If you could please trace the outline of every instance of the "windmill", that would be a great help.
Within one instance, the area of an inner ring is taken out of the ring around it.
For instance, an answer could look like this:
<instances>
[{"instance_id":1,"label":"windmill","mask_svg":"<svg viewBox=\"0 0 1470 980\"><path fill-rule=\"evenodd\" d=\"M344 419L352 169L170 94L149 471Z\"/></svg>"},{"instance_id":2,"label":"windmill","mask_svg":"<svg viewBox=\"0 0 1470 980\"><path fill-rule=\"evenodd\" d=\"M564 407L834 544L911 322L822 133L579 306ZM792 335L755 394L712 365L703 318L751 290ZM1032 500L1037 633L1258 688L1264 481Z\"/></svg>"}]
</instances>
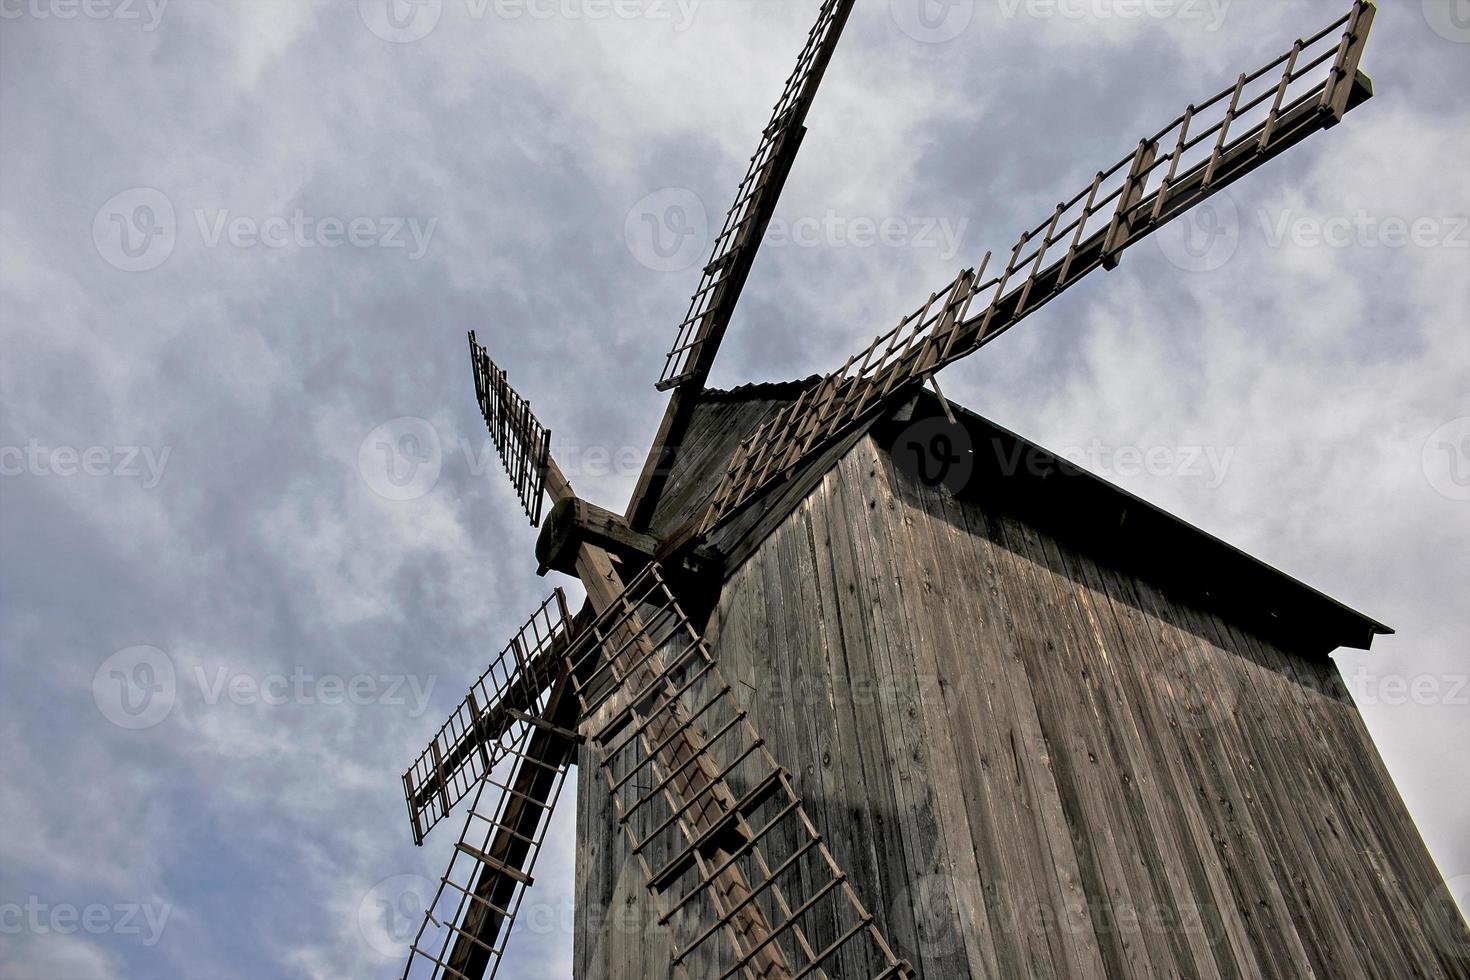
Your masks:
<instances>
[{"instance_id":1,"label":"windmill","mask_svg":"<svg viewBox=\"0 0 1470 980\"><path fill-rule=\"evenodd\" d=\"M1130 246L1312 134L1335 125L1373 94L1358 67L1376 8L1368 1L1182 113L1062 202L1000 257L963 270L837 370L819 379L760 389L763 422L702 444L691 461L691 433L714 396L704 385L805 132L804 121L855 1L825 0L721 227L656 386L671 395L630 504L621 516L579 498L552 455L550 433L472 333L469 339L475 386L483 416L530 522L540 525L544 497L553 504L537 545L538 569L574 573L586 588L587 604L574 614L559 588L518 629L402 779L415 844L468 796L466 823L433 903L410 949L404 975L476 979L496 975L572 763L580 759L601 785L597 807L612 835L598 845L635 874L666 938L658 974L698 978L903 977L923 970L885 933L888 907L865 903L873 875L837 858L852 848L831 807L815 811L802 789L813 761L791 757L789 740L768 739L756 722L761 711L728 676L706 633L720 605L723 579L805 492L874 425L910 410L941 369L975 352L1098 268L1112 269ZM1361 626L1323 598L1313 609ZM1007 976L1005 954L995 953L988 963Z\"/></svg>"}]
</instances>

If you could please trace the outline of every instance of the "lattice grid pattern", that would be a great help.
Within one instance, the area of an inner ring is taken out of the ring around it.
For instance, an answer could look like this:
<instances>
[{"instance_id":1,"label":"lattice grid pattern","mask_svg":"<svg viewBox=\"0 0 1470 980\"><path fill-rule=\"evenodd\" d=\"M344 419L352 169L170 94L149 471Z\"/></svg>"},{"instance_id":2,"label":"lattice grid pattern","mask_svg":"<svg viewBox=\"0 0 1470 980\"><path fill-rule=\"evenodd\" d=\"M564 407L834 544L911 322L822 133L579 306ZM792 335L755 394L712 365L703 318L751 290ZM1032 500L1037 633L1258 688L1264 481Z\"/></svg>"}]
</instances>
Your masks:
<instances>
[{"instance_id":1,"label":"lattice grid pattern","mask_svg":"<svg viewBox=\"0 0 1470 980\"><path fill-rule=\"evenodd\" d=\"M772 115L715 241L711 256L674 341L657 385L660 390L676 387L699 374L701 358L706 369L713 352L705 354L701 348L718 345L781 190L808 111L855 0L824 0L816 21Z\"/></svg>"},{"instance_id":2,"label":"lattice grid pattern","mask_svg":"<svg viewBox=\"0 0 1470 980\"><path fill-rule=\"evenodd\" d=\"M532 526L539 526L550 450L551 431L539 422L527 401L508 384L505 372L496 365L471 331L469 335L477 399L492 439Z\"/></svg>"},{"instance_id":3,"label":"lattice grid pattern","mask_svg":"<svg viewBox=\"0 0 1470 980\"><path fill-rule=\"evenodd\" d=\"M1124 249L1312 133L1336 123L1348 109L1358 67L1376 7L1359 1L1349 13L1258 70L1240 75L1234 84L1184 112L1054 210L1048 218L1022 234L1000 274L984 279L991 257L988 253L978 272L966 270L919 309L789 405L776 411L739 447L699 528L705 534L787 476L798 464L837 439L890 400L911 392L939 369L981 348L1097 267L1113 267ZM974 315L967 314L972 298L988 291L991 300Z\"/></svg>"},{"instance_id":4,"label":"lattice grid pattern","mask_svg":"<svg viewBox=\"0 0 1470 980\"><path fill-rule=\"evenodd\" d=\"M525 718L535 716L573 634L565 594L558 588L548 597L487 668L417 760L402 777L415 844L421 844L426 834L503 758L524 732Z\"/></svg>"},{"instance_id":5,"label":"lattice grid pattern","mask_svg":"<svg viewBox=\"0 0 1470 980\"><path fill-rule=\"evenodd\" d=\"M533 885L532 874L574 756L575 736L544 721L551 707L543 697L532 712L512 725L498 762L480 780L460 838L434 900L412 944L402 978L480 980L497 976L527 889Z\"/></svg>"},{"instance_id":6,"label":"lattice grid pattern","mask_svg":"<svg viewBox=\"0 0 1470 980\"><path fill-rule=\"evenodd\" d=\"M630 848L656 901L661 923L669 926L677 975L705 980L739 977L895 977L912 975L909 966L896 958L809 819L787 773L770 754L714 662L703 639L686 618L655 565L650 565L588 629L594 645L570 668L584 715L595 730L588 736Z\"/></svg>"}]
</instances>

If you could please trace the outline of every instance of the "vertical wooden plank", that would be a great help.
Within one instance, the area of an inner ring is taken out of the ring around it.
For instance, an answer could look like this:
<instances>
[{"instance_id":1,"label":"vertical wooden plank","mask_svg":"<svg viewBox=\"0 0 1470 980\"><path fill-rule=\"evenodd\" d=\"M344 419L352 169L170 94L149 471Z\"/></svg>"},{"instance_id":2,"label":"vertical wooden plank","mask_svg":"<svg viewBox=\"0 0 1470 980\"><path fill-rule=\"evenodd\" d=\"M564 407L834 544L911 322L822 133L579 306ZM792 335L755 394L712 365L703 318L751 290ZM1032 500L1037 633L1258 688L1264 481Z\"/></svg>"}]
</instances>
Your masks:
<instances>
[{"instance_id":1,"label":"vertical wooden plank","mask_svg":"<svg viewBox=\"0 0 1470 980\"><path fill-rule=\"evenodd\" d=\"M1002 843L1002 862L1011 866L1013 894L1002 897L1001 912L1011 925L1027 968L1021 975L1033 975L1043 970L1065 976L1102 976L1107 969L1101 945L1091 927L1086 889L1073 838L1066 826L1052 762L1042 733L1030 681L1018 645L1019 611L1011 587L1012 560L987 512L968 503L957 512L965 526L963 565L976 569L975 594L989 597L984 605L994 613L987 619L971 620L977 643L1003 652L988 661L998 676L990 713L976 722L983 732L1002 719L1007 729L994 732L1003 739L989 757L1000 772L1005 773L1011 803ZM1066 922L1045 930L1045 944L1019 932L1038 902Z\"/></svg>"},{"instance_id":2,"label":"vertical wooden plank","mask_svg":"<svg viewBox=\"0 0 1470 980\"><path fill-rule=\"evenodd\" d=\"M1323 975L1351 977L1366 976L1360 956L1353 956L1355 936L1376 931L1374 916L1363 920L1352 930L1342 920L1340 908L1352 896L1327 883L1323 872L1336 864L1334 848L1326 848L1316 823L1327 811L1325 802L1312 796L1311 743L1303 743L1291 725L1295 684L1280 675L1224 620L1179 603L1180 618L1192 621L1215 645L1223 662L1235 671L1237 699L1234 712L1258 790L1256 798L1272 831L1268 841L1275 858L1273 870L1291 905L1297 930ZM1292 734L1289 747L1281 745Z\"/></svg>"},{"instance_id":3,"label":"vertical wooden plank","mask_svg":"<svg viewBox=\"0 0 1470 980\"><path fill-rule=\"evenodd\" d=\"M1164 625L1130 607L1120 612L1120 590L1111 572L1087 556L1058 545L1057 552L1075 582L1078 601L1090 623L1101 635L1100 643L1114 651L1114 655L1103 659L1109 680L1127 694L1137 732L1137 746L1153 772L1163 813L1154 817L1156 827L1166 827L1189 884L1179 892L1187 901L1175 905L1190 922L1182 928L1204 932L1197 937L1213 954L1215 970L1222 976L1256 976L1262 974L1250 941L1235 910L1235 897L1201 809L1192 769L1177 746L1170 719L1158 703L1153 680L1163 670L1156 637Z\"/></svg>"},{"instance_id":4,"label":"vertical wooden plank","mask_svg":"<svg viewBox=\"0 0 1470 980\"><path fill-rule=\"evenodd\" d=\"M881 868L885 843L880 840L880 825L874 817L870 784L880 780L882 759L872 757L858 731L869 721L861 715L853 694L853 681L849 666L852 660L847 648L848 618L855 608L855 583L837 571L840 565L851 560L845 549L846 535L832 523L842 513L837 498L839 477L831 472L811 498L810 541L814 556L814 578L820 603L824 661L817 666L827 674L826 694L831 728L830 740L821 746L823 768L831 773L834 795L829 811L835 829L830 841L843 866L863 875L863 894L891 942L903 945L893 911L897 897L885 888ZM845 592L843 581L851 583L854 593Z\"/></svg>"},{"instance_id":5,"label":"vertical wooden plank","mask_svg":"<svg viewBox=\"0 0 1470 980\"><path fill-rule=\"evenodd\" d=\"M1412 887L1404 874L1413 864L1412 851L1428 856L1422 845L1400 852L1398 828L1408 822L1401 805L1377 808L1392 780L1364 780L1345 794L1330 794L1328 772L1363 742L1350 736L1329 746L1314 738L1318 707L1354 710L1340 702L1315 695L1328 680L1313 667L1335 672L1330 664L1312 664L1223 621L1218 626L1222 639L1263 667L1252 674L1260 701L1275 706L1274 722L1291 748L1281 762L1297 787L1297 798L1287 802L1306 821L1318 866L1328 878L1329 886L1354 917L1359 959L1371 973L1436 975L1441 968L1420 923L1418 902L1407 896ZM1337 774L1339 780L1355 780L1372 768L1354 766Z\"/></svg>"},{"instance_id":6,"label":"vertical wooden plank","mask_svg":"<svg viewBox=\"0 0 1470 980\"><path fill-rule=\"evenodd\" d=\"M929 873L937 835L929 780L928 751L918 715L911 651L916 641L909 630L897 584L902 572L883 528L888 504L874 444L865 437L839 463L846 517L852 529L851 543L857 565L861 570L859 591L871 658L869 712L880 722L869 731L879 737L896 806L886 815L899 842L900 862L893 870L899 888L892 912L907 951L917 951L922 946L919 918L915 915L911 886Z\"/></svg>"},{"instance_id":7,"label":"vertical wooden plank","mask_svg":"<svg viewBox=\"0 0 1470 980\"><path fill-rule=\"evenodd\" d=\"M1155 937L1136 933L1129 922L1153 901L1145 870L1149 859L1142 853L1116 789L1123 778L1133 779L1115 755L1090 693L1071 674L1080 655L1079 644L1049 603L1035 531L1005 515L994 521L1010 554L1010 586L1018 614L1020 646L1036 699L1038 713L1050 741L1051 755L1083 877L1089 888L1089 907L1100 947L1113 975L1141 976L1170 970L1171 953Z\"/></svg>"},{"instance_id":8,"label":"vertical wooden plank","mask_svg":"<svg viewBox=\"0 0 1470 980\"><path fill-rule=\"evenodd\" d=\"M927 975L955 975L962 969L970 976L999 976L990 919L985 913L979 864L968 818L961 760L963 752L957 741L952 720L964 703L952 703L953 681L960 679L957 668L967 671L976 666L972 657L966 657L962 668L956 659L960 646L952 619L957 594L972 603L976 597L952 591L953 539L959 530L943 521L942 504L917 493L921 488L904 479L885 453L879 458L892 504L882 524L894 550L903 554L906 582L904 614L915 625L911 655L918 687L916 705L930 750L930 785L934 798L939 851L923 896L930 921L942 931L927 938L923 965ZM947 908L934 900L941 888Z\"/></svg>"},{"instance_id":9,"label":"vertical wooden plank","mask_svg":"<svg viewBox=\"0 0 1470 980\"><path fill-rule=\"evenodd\" d=\"M1111 752L1125 775L1113 789L1122 795L1148 873L1151 907L1140 910L1140 929L1164 937L1174 969L1191 976L1220 976L1219 961L1207 935L1193 925L1198 910L1209 892L1191 845L1181 845L1175 818L1180 808L1165 764L1159 759L1140 722L1140 692L1134 680L1142 639L1118 634L1110 614L1099 607L1108 600L1098 594L1088 574L1095 571L1093 560L1065 548L1048 535L1037 535L1037 543L1045 557L1044 583L1054 591L1060 614L1071 618L1077 631L1067 651L1076 661L1078 686L1089 691L1110 741ZM1190 922L1174 925L1182 910ZM1159 922L1166 909L1171 924Z\"/></svg>"},{"instance_id":10,"label":"vertical wooden plank","mask_svg":"<svg viewBox=\"0 0 1470 980\"><path fill-rule=\"evenodd\" d=\"M1202 777L1218 842L1228 849L1227 862L1241 888L1237 907L1257 948L1258 963L1267 975L1296 976L1313 975L1311 960L1293 924L1293 915L1275 877L1268 849L1273 828L1262 821L1255 774L1242 767L1250 752L1228 707L1234 704L1238 683L1231 669L1216 656L1213 641L1195 625L1186 634L1176 626L1163 632L1174 648L1174 659L1185 686L1173 708L1208 699L1209 719L1188 732L1181 731L1181 741L1188 745ZM1148 586L1135 581L1136 593L1159 622L1170 623L1168 602Z\"/></svg>"},{"instance_id":11,"label":"vertical wooden plank","mask_svg":"<svg viewBox=\"0 0 1470 980\"><path fill-rule=\"evenodd\" d=\"M876 861L870 902L888 910L889 942L905 950L912 948L913 922L900 901L909 880L909 867L894 817L901 805L892 777L893 762L886 744L886 719L866 705L859 705L852 693L877 681L873 635L867 616L870 589L855 538L860 533L851 513L863 505L850 481L850 469L841 466L831 475L826 520L832 543L833 588L841 630L842 662L837 666L838 676L845 678L850 686L845 705L839 705L850 741L846 752L856 752L860 761Z\"/></svg>"}]
</instances>

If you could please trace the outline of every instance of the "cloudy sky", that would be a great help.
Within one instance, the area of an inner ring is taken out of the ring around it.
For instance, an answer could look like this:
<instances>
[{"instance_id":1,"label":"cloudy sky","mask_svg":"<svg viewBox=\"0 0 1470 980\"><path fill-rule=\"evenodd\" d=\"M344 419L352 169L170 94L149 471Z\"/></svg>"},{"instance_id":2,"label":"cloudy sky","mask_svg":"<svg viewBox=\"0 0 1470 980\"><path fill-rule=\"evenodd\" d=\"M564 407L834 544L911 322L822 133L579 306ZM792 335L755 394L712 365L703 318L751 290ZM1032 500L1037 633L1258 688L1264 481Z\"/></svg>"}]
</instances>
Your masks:
<instances>
[{"instance_id":1,"label":"cloudy sky","mask_svg":"<svg viewBox=\"0 0 1470 980\"><path fill-rule=\"evenodd\" d=\"M10 978L316 978L397 976L412 904L443 867L455 828L412 847L398 778L487 659L554 584L534 576L533 537L487 444L473 399L464 332L475 328L556 433L556 453L582 495L621 511L663 405L652 385L707 246L707 221L722 213L814 14L817 0L362 0L0 0L0 743L0 971ZM1370 653L1339 654L1380 750L1462 906L1470 895L1470 665L1465 594L1470 583L1470 107L1470 7L1462 0L1388 0L1366 58L1378 98L1090 281L942 379L948 396L1049 447L1086 457L1094 470L1398 629ZM1347 10L1347 0L923 0L861 0L808 124L811 130L712 381L788 379L833 367L988 249L1000 249L1163 122ZM571 850L547 850L514 977L569 975ZM1148 468L1127 465L1129 449L1156 450Z\"/></svg>"}]
</instances>

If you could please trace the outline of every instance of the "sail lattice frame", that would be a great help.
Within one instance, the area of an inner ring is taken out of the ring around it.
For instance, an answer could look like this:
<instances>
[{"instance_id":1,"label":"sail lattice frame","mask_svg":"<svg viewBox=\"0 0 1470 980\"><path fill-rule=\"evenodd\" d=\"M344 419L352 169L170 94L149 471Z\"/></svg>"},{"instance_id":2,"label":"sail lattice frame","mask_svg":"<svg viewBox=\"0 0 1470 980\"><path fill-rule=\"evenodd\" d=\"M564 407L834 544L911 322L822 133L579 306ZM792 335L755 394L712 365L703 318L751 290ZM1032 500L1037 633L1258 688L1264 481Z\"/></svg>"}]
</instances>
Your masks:
<instances>
[{"instance_id":1,"label":"sail lattice frame","mask_svg":"<svg viewBox=\"0 0 1470 980\"><path fill-rule=\"evenodd\" d=\"M1129 246L1315 132L1331 126L1372 89L1357 70L1377 7L1361 0L1350 12L1254 72L1240 74L1235 83L1185 111L1057 207L1048 218L1021 234L1001 272L984 279L991 257L988 253L978 272L964 271L920 309L787 406L776 411L740 445L698 528L705 535L788 475L797 465L873 414L879 406L910 393L939 370L981 348L1097 268L1113 268ZM972 298L988 291L991 299L972 316L968 311ZM947 297L941 316L930 313L939 297Z\"/></svg>"},{"instance_id":2,"label":"sail lattice frame","mask_svg":"<svg viewBox=\"0 0 1470 980\"><path fill-rule=\"evenodd\" d=\"M429 831L498 764L523 733L525 718L535 716L573 635L572 622L564 592L558 587L540 606L489 665L402 778L415 844L421 844Z\"/></svg>"},{"instance_id":3,"label":"sail lattice frame","mask_svg":"<svg viewBox=\"0 0 1470 980\"><path fill-rule=\"evenodd\" d=\"M552 702L568 687L564 683L549 695L538 696L534 711L512 721L497 764L481 777L450 863L410 949L402 980L493 980L501 966L527 890L534 884L533 873L575 754L576 733L559 729L546 719L555 712Z\"/></svg>"},{"instance_id":4,"label":"sail lattice frame","mask_svg":"<svg viewBox=\"0 0 1470 980\"><path fill-rule=\"evenodd\" d=\"M469 337L477 400L494 444L532 526L539 526L550 454L551 432L535 416L528 401L509 385L505 372L496 365L484 347L477 343L475 333L471 330Z\"/></svg>"},{"instance_id":5,"label":"sail lattice frame","mask_svg":"<svg viewBox=\"0 0 1470 980\"><path fill-rule=\"evenodd\" d=\"M769 121L737 191L735 202L727 212L685 317L680 324L656 387L663 391L698 379L706 372L726 327L776 204L802 136L805 119L855 0L823 0L817 19Z\"/></svg>"}]
</instances>

